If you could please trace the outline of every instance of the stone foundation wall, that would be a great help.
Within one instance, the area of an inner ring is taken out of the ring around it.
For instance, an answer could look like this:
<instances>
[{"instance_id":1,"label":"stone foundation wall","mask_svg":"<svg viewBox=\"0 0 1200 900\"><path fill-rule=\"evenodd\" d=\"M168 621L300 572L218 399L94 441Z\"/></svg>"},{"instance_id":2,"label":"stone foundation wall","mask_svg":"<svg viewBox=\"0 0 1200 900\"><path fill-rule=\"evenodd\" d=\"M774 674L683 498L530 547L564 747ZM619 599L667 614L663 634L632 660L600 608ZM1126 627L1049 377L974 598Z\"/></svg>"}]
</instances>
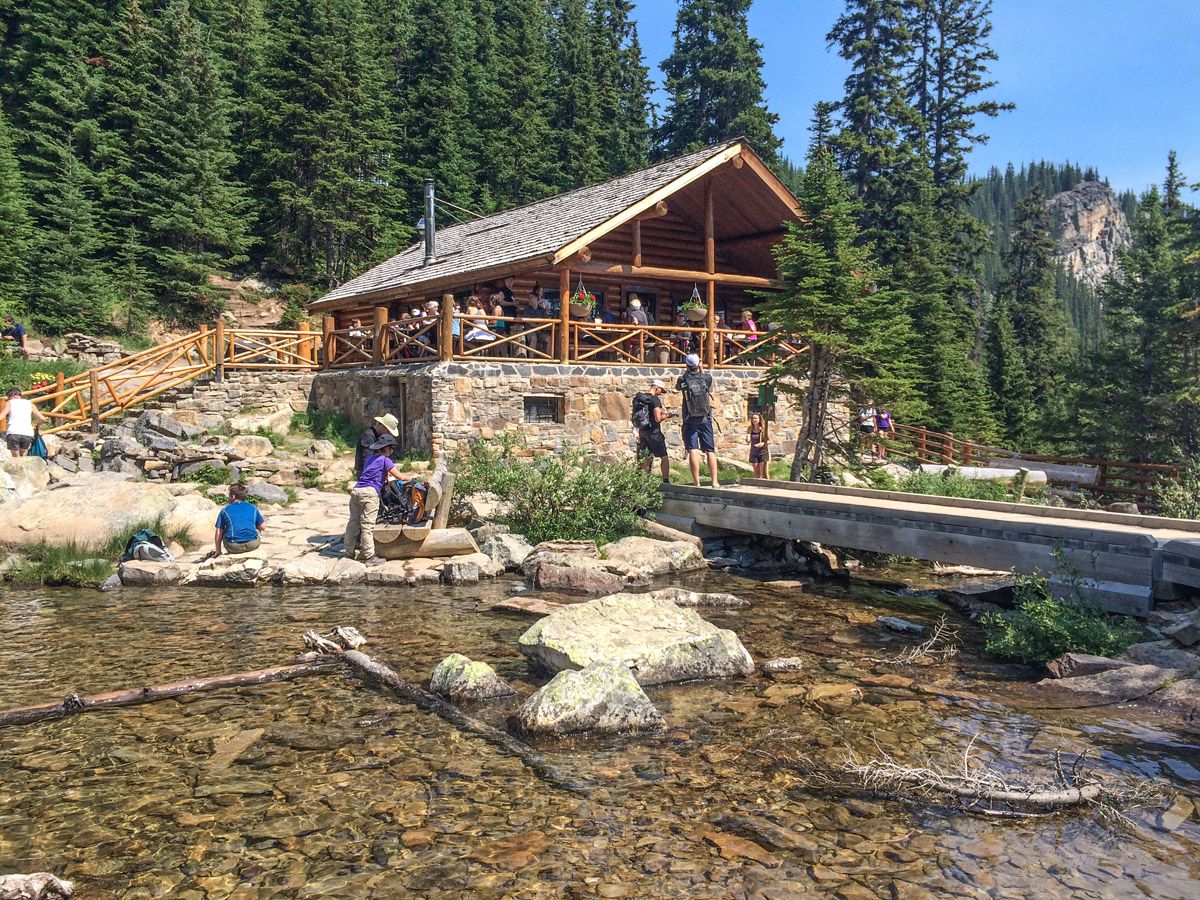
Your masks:
<instances>
[{"instance_id":1,"label":"stone foundation wall","mask_svg":"<svg viewBox=\"0 0 1200 900\"><path fill-rule=\"evenodd\" d=\"M388 411L402 420L404 448L437 454L453 454L468 440L509 431L522 435L529 454L557 450L566 444L586 447L609 457L632 454L635 440L630 420L632 397L658 377L669 387L663 403L669 411L680 411L680 395L673 387L682 370L675 368L454 362L424 364L393 368L318 373L313 382L313 404L316 409L342 413L362 425ZM714 371L714 421L718 453L741 458L747 455L748 407L758 399L757 373L734 371ZM774 456L794 449L800 416L785 397L776 402L771 444ZM526 397L549 397L561 405L561 422L528 422L526 414ZM677 451L682 442L678 418L663 426L670 447Z\"/></svg>"},{"instance_id":2,"label":"stone foundation wall","mask_svg":"<svg viewBox=\"0 0 1200 900\"><path fill-rule=\"evenodd\" d=\"M146 406L168 412L177 420L207 428L218 428L228 420L242 414L277 410L287 406L296 412L310 409L315 373L234 370L226 373L223 381L207 380L194 382L162 395Z\"/></svg>"}]
</instances>

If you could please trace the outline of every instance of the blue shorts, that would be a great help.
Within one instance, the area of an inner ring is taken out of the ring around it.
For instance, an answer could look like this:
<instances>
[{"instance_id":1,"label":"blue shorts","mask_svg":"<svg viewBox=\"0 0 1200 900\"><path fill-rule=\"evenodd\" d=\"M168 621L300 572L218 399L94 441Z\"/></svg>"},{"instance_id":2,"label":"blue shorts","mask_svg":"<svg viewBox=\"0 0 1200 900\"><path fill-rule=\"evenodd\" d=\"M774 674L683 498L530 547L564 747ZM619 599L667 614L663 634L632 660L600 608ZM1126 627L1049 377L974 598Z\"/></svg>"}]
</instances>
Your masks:
<instances>
[{"instance_id":1,"label":"blue shorts","mask_svg":"<svg viewBox=\"0 0 1200 900\"><path fill-rule=\"evenodd\" d=\"M711 418L684 419L682 425L682 431L684 446L689 451L698 449L704 452L715 452L715 446L712 422Z\"/></svg>"}]
</instances>

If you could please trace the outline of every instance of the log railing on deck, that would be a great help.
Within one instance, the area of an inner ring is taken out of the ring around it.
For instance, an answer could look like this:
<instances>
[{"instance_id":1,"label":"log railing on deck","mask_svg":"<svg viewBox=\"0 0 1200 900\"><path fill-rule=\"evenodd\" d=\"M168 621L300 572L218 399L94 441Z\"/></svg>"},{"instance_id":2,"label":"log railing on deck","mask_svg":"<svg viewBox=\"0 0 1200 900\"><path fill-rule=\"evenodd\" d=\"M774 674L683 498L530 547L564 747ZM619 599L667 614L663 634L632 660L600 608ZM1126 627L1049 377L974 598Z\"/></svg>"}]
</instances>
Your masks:
<instances>
[{"instance_id":1,"label":"log railing on deck","mask_svg":"<svg viewBox=\"0 0 1200 900\"><path fill-rule=\"evenodd\" d=\"M1144 505L1153 505L1156 498L1154 487L1160 480L1178 478L1179 468L1173 465L1037 454L1027 454L957 438L953 433L941 433L922 427L897 423L891 436L881 435L890 455L920 463L1001 468L1016 471L1021 468L1044 471L1049 485L1085 491L1093 495L1127 498Z\"/></svg>"},{"instance_id":2,"label":"log railing on deck","mask_svg":"<svg viewBox=\"0 0 1200 900\"><path fill-rule=\"evenodd\" d=\"M59 373L55 383L28 391L26 395L50 421L43 432L92 427L189 381L212 373L219 377L227 370L311 371L319 368L342 369L439 361L513 361L599 365L681 366L689 352L712 358L716 369L760 369L801 356L808 348L770 333L690 326L611 324L549 318L434 315L390 322L381 308L370 325L335 328L332 319L326 319L322 334L303 324L297 329L247 329L201 326L197 331L68 378Z\"/></svg>"}]
</instances>

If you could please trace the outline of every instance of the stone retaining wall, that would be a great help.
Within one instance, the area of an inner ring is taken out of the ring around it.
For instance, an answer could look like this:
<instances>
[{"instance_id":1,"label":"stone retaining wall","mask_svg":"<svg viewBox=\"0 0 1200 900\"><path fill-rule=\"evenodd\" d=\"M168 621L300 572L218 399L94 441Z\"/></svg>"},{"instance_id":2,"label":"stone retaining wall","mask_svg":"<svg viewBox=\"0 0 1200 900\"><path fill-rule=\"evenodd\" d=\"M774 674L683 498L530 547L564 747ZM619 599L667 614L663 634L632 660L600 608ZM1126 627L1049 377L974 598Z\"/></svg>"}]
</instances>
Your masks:
<instances>
[{"instance_id":1,"label":"stone retaining wall","mask_svg":"<svg viewBox=\"0 0 1200 900\"><path fill-rule=\"evenodd\" d=\"M668 410L679 411L680 395L673 387L681 372L679 368L453 362L364 370L321 372L314 377L312 397L314 408L344 414L363 425L382 413L393 412L402 422L405 448L438 454L455 452L468 440L511 430L523 436L527 453L558 450L565 444L587 447L608 456L633 453L634 437L630 419L632 397L658 377L669 386L663 402ZM747 454L748 407L758 399L757 373L737 371L714 371L714 422L719 453L741 457ZM776 403L771 446L776 456L794 448L800 415L782 396ZM559 422L529 422L525 404L541 397L558 406ZM677 449L682 443L677 419L664 425L670 447Z\"/></svg>"},{"instance_id":2,"label":"stone retaining wall","mask_svg":"<svg viewBox=\"0 0 1200 900\"><path fill-rule=\"evenodd\" d=\"M314 377L313 372L227 371L222 383L211 379L193 382L161 396L146 406L166 411L179 421L207 428L219 428L230 419L242 414L277 410L287 406L297 412L310 409Z\"/></svg>"}]
</instances>

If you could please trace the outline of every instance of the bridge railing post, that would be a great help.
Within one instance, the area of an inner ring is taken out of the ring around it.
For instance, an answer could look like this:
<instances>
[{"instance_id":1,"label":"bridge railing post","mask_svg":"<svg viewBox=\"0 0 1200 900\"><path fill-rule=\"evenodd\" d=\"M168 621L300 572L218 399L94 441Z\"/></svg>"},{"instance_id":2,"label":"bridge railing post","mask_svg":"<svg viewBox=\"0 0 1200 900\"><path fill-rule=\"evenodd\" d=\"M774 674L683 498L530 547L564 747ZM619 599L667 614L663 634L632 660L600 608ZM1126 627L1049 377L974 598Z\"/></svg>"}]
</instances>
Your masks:
<instances>
[{"instance_id":1,"label":"bridge railing post","mask_svg":"<svg viewBox=\"0 0 1200 900\"><path fill-rule=\"evenodd\" d=\"M928 432L925 426L918 427L917 448L917 459L918 463L923 463L928 462Z\"/></svg>"},{"instance_id":2,"label":"bridge railing post","mask_svg":"<svg viewBox=\"0 0 1200 900\"><path fill-rule=\"evenodd\" d=\"M954 442L954 436L953 432L946 432L943 442L942 453L942 462L948 465L955 463Z\"/></svg>"}]
</instances>

